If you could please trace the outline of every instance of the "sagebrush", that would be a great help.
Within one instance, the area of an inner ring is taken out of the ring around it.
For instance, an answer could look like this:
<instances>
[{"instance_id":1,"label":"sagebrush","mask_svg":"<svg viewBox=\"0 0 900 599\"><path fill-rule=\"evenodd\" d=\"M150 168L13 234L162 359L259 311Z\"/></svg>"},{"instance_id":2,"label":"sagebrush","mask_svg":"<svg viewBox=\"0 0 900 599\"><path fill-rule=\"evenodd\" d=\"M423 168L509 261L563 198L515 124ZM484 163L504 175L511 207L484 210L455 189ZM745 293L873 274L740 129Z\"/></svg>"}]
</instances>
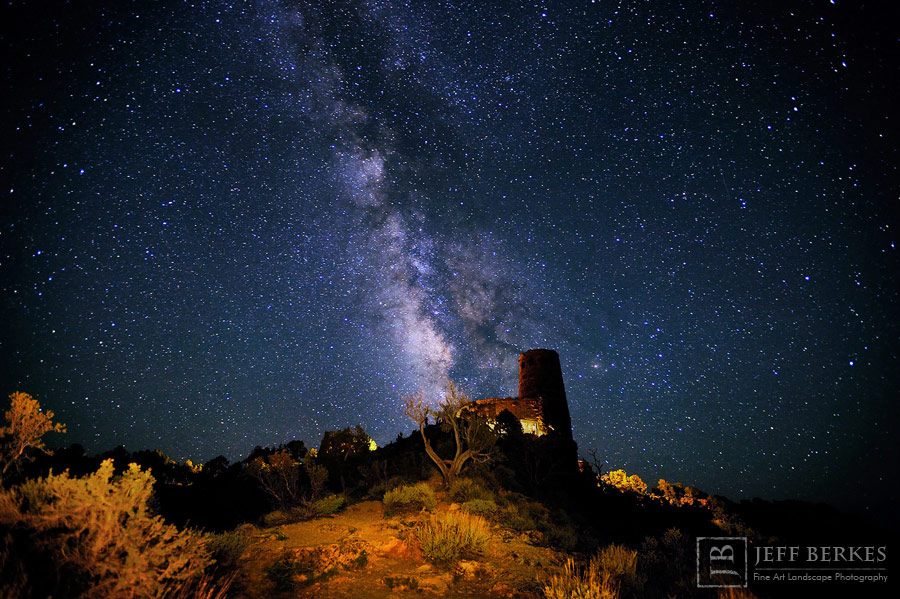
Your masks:
<instances>
[{"instance_id":1,"label":"sagebrush","mask_svg":"<svg viewBox=\"0 0 900 599\"><path fill-rule=\"evenodd\" d=\"M420 544L424 556L431 561L445 564L454 562L461 558L479 554L484 551L490 536L489 527L483 518L459 511L438 514L432 514L428 521L421 523L415 530L415 534Z\"/></svg>"},{"instance_id":2,"label":"sagebrush","mask_svg":"<svg viewBox=\"0 0 900 599\"><path fill-rule=\"evenodd\" d=\"M623 596L630 597L639 597L643 595L644 580L638 571L638 552L618 544L614 544L603 548L597 557L600 569L617 585Z\"/></svg>"},{"instance_id":3,"label":"sagebrush","mask_svg":"<svg viewBox=\"0 0 900 599\"><path fill-rule=\"evenodd\" d=\"M492 492L484 488L480 482L476 480L468 478L458 478L451 485L449 491L450 498L455 502L462 503L474 500L493 500L494 496Z\"/></svg>"},{"instance_id":4,"label":"sagebrush","mask_svg":"<svg viewBox=\"0 0 900 599\"><path fill-rule=\"evenodd\" d=\"M18 486L0 491L0 528L7 532L0 542L0 563L18 565L14 572L4 572L4 577L12 577L8 584L27 596L89 597L99 599L156 598L216 594L203 574L213 560L202 535L189 530L179 530L150 512L147 505L153 490L153 477L133 463L121 476L113 479L113 460L105 460L96 472L83 478L71 478L67 472L27 481Z\"/></svg>"},{"instance_id":5,"label":"sagebrush","mask_svg":"<svg viewBox=\"0 0 900 599\"><path fill-rule=\"evenodd\" d=\"M402 512L429 510L433 510L437 504L436 496L432 488L426 483L420 483L413 485L406 485L398 487L385 493L383 500L386 515L390 515Z\"/></svg>"},{"instance_id":6,"label":"sagebrush","mask_svg":"<svg viewBox=\"0 0 900 599\"><path fill-rule=\"evenodd\" d=\"M492 516L498 512L499 508L493 500L485 499L474 499L461 504L461 509L469 513L482 516Z\"/></svg>"},{"instance_id":7,"label":"sagebrush","mask_svg":"<svg viewBox=\"0 0 900 599\"><path fill-rule=\"evenodd\" d=\"M331 495L315 501L311 503L311 509L315 517L327 516L336 513L345 507L346 503L346 498L342 495Z\"/></svg>"},{"instance_id":8,"label":"sagebrush","mask_svg":"<svg viewBox=\"0 0 900 599\"><path fill-rule=\"evenodd\" d=\"M233 571L237 570L241 559L250 543L250 539L240 530L236 530L208 537L206 543L206 549L210 552L218 570L225 571Z\"/></svg>"}]
</instances>

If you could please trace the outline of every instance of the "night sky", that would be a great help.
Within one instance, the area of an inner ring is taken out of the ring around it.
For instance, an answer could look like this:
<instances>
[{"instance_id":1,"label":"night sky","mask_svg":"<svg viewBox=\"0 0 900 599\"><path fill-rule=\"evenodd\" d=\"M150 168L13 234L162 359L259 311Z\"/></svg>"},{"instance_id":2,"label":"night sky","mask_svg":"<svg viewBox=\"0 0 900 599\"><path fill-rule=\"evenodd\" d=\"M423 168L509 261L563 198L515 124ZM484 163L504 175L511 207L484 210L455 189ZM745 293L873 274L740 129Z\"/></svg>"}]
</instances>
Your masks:
<instances>
[{"instance_id":1,"label":"night sky","mask_svg":"<svg viewBox=\"0 0 900 599\"><path fill-rule=\"evenodd\" d=\"M16 389L30 393L69 427L54 444L82 443L89 451L158 448L177 459L244 458L252 448L301 439L316 447L324 432L359 424L382 445L413 428L401 409L401 395L421 389L434 399L448 375L474 398L517 394L517 354L539 346L560 352L577 444L651 483L662 477L732 497L805 498L864 508L887 501L897 477L898 371L898 293L897 10L891 2L810 1L728 2L275 2L16 2L2 7L4 67L0 303L0 380L4 397Z\"/></svg>"}]
</instances>

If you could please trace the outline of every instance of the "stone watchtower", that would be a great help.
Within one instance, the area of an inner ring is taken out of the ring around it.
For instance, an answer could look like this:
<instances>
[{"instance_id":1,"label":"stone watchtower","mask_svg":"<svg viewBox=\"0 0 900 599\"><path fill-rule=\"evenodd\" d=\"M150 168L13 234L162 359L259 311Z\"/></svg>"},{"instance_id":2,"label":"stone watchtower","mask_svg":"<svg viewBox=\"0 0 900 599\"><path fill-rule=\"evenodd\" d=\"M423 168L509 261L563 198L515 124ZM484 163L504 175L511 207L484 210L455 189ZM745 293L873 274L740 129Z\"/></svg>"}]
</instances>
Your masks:
<instances>
[{"instance_id":1,"label":"stone watchtower","mask_svg":"<svg viewBox=\"0 0 900 599\"><path fill-rule=\"evenodd\" d=\"M531 349L519 355L519 400L536 400L540 403L543 422L549 433L554 433L568 439L572 439L572 426L558 352L547 349Z\"/></svg>"},{"instance_id":2,"label":"stone watchtower","mask_svg":"<svg viewBox=\"0 0 900 599\"><path fill-rule=\"evenodd\" d=\"M524 432L540 438L542 450L553 459L557 472L573 471L577 469L577 446L573 439L571 419L561 369L559 356L556 351L545 349L530 349L519 356L519 397L489 398L472 402L461 409L461 413L477 415L495 423L502 412L507 411L517 419Z\"/></svg>"}]
</instances>

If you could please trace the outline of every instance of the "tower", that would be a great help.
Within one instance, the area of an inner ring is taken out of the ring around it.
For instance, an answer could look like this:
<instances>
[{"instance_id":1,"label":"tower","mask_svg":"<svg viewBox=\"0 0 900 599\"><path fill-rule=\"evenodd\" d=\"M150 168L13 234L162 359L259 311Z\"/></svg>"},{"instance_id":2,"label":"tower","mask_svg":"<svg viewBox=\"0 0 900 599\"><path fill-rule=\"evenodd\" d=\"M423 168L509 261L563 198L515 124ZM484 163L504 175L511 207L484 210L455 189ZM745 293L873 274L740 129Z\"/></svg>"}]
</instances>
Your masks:
<instances>
[{"instance_id":1,"label":"tower","mask_svg":"<svg viewBox=\"0 0 900 599\"><path fill-rule=\"evenodd\" d=\"M519 398L540 399L544 422L551 431L568 439L572 439L572 426L558 352L546 349L531 349L519 355Z\"/></svg>"},{"instance_id":2,"label":"tower","mask_svg":"<svg viewBox=\"0 0 900 599\"><path fill-rule=\"evenodd\" d=\"M553 473L575 473L578 467L577 446L573 438L572 424L563 381L559 356L556 351L545 349L531 349L519 355L519 397L481 399L470 403L460 409L461 414L477 416L495 423L505 410L518 420L523 432L535 436L527 443L541 454L541 467Z\"/></svg>"}]
</instances>

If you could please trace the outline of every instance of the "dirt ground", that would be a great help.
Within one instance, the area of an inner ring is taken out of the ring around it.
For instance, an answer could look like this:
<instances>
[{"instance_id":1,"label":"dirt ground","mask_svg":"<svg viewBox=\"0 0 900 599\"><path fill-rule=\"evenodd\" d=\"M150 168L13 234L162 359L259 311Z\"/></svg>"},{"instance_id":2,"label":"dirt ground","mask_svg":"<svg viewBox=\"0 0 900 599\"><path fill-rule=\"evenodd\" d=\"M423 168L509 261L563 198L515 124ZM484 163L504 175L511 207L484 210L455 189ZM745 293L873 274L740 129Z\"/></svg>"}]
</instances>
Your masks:
<instances>
[{"instance_id":1,"label":"dirt ground","mask_svg":"<svg viewBox=\"0 0 900 599\"><path fill-rule=\"evenodd\" d=\"M263 599L288 597L335 599L400 599L416 597L538 598L543 596L541 582L558 570L566 556L548 548L535 546L525 537L495 526L484 554L454 564L441 566L429 563L423 557L411 533L413 526L429 514L384 517L381 501L367 501L353 505L334 516L272 528L247 530L252 541L246 552L237 583L242 599ZM279 589L264 570L283 556L311 563L309 573L293 576L291 588ZM437 510L457 508L443 504Z\"/></svg>"}]
</instances>

